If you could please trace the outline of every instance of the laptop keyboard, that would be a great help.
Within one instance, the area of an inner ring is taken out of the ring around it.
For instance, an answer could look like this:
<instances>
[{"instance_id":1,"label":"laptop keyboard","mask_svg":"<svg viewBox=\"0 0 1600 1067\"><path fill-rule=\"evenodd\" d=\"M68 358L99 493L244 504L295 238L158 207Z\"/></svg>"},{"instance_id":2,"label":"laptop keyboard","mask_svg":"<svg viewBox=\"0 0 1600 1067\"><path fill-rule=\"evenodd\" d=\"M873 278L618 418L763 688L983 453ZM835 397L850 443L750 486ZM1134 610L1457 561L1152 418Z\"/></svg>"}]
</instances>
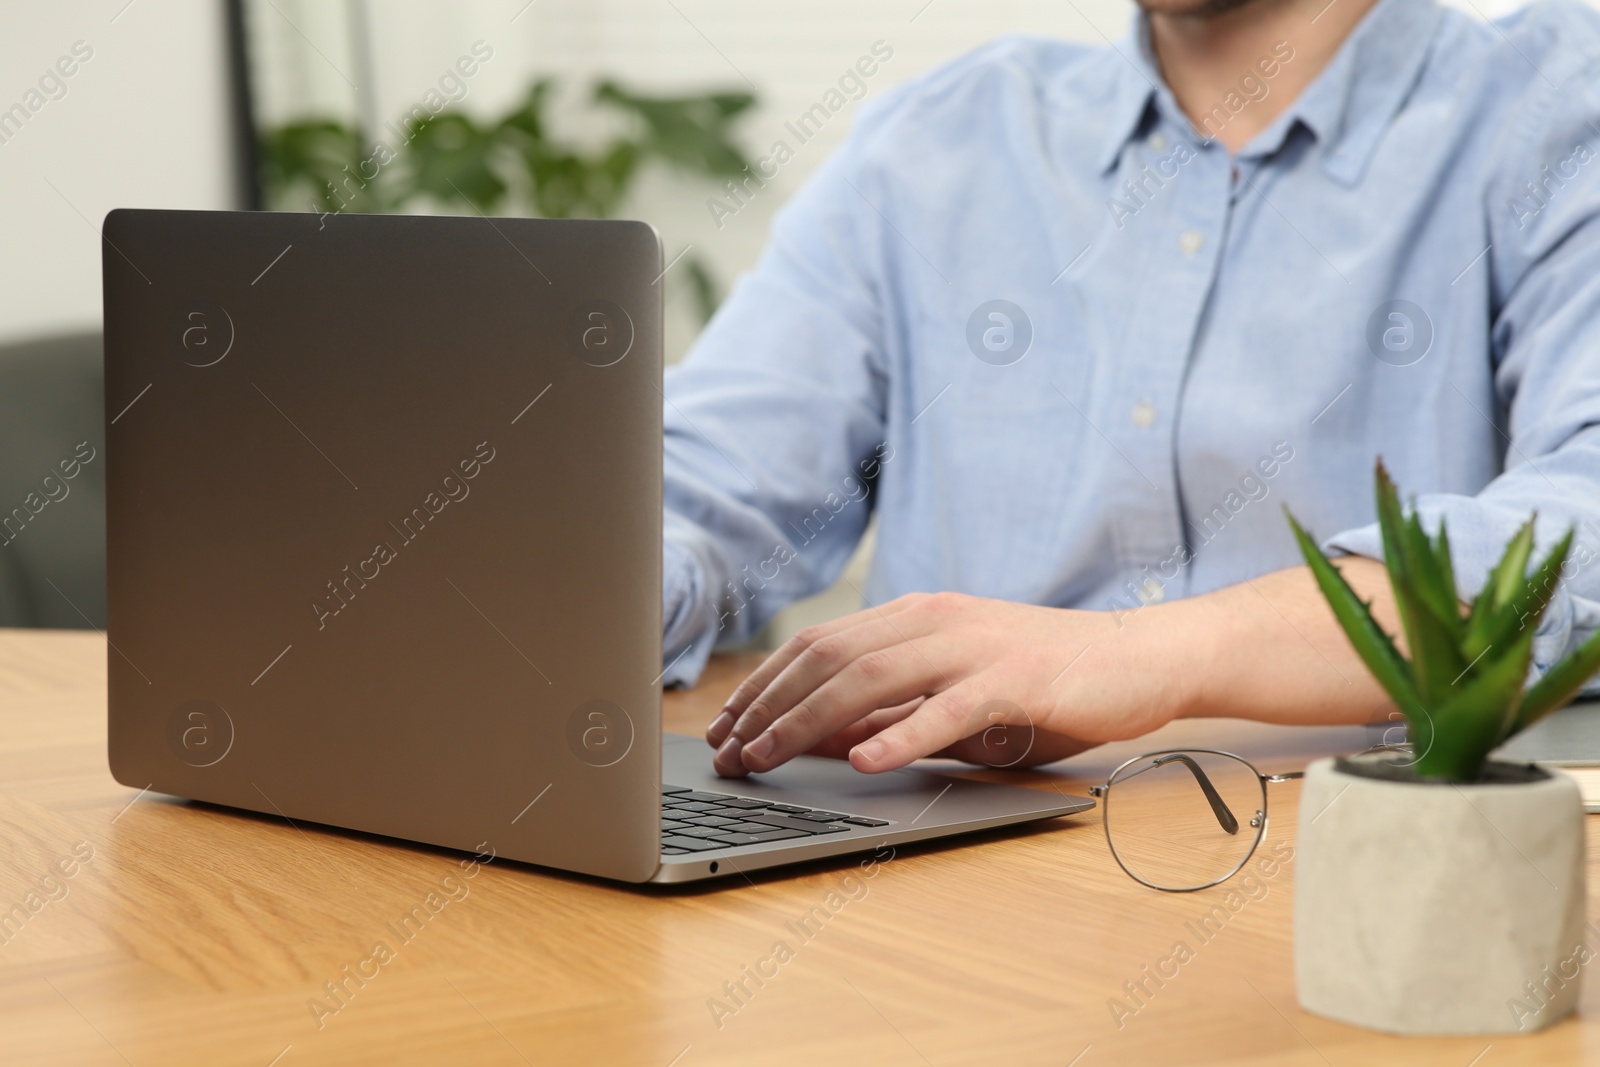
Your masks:
<instances>
[{"instance_id":1,"label":"laptop keyboard","mask_svg":"<svg viewBox=\"0 0 1600 1067\"><path fill-rule=\"evenodd\" d=\"M667 786L662 789L663 855L679 855L762 843L853 832L890 825L887 821L725 794L693 791L685 787Z\"/></svg>"}]
</instances>

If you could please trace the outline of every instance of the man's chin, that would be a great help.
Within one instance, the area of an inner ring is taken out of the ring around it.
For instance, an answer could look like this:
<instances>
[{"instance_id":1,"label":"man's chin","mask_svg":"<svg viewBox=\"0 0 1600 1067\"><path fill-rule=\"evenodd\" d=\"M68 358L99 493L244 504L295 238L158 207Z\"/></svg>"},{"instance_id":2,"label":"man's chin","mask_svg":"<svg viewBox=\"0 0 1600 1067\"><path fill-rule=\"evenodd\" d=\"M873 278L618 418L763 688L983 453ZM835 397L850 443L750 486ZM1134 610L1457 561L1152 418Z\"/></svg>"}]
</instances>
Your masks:
<instances>
[{"instance_id":1,"label":"man's chin","mask_svg":"<svg viewBox=\"0 0 1600 1067\"><path fill-rule=\"evenodd\" d=\"M1137 5L1147 14L1175 18L1211 18L1231 13L1245 7L1265 5L1270 0L1136 0Z\"/></svg>"}]
</instances>

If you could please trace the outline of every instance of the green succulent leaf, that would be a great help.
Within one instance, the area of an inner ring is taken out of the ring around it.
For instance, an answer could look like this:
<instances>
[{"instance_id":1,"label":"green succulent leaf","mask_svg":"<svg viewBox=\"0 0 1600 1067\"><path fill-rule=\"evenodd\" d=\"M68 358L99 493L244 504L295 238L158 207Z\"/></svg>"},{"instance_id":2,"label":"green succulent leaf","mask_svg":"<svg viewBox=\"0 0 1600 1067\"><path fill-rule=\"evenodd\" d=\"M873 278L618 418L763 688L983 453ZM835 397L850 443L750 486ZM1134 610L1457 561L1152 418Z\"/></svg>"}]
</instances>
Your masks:
<instances>
[{"instance_id":1,"label":"green succulent leaf","mask_svg":"<svg viewBox=\"0 0 1600 1067\"><path fill-rule=\"evenodd\" d=\"M1552 549L1532 574L1518 580L1516 590L1502 608L1490 611L1475 632L1469 631L1463 644L1463 653L1475 659L1485 651L1507 642L1512 635L1525 629L1536 630L1559 584L1560 573L1573 543L1574 531L1570 531Z\"/></svg>"},{"instance_id":2,"label":"green succulent leaf","mask_svg":"<svg viewBox=\"0 0 1600 1067\"><path fill-rule=\"evenodd\" d=\"M1517 733L1531 725L1547 714L1569 702L1578 692L1587 680L1600 670L1600 632L1597 632L1566 658L1554 666L1525 693L1515 720L1507 736Z\"/></svg>"},{"instance_id":3,"label":"green succulent leaf","mask_svg":"<svg viewBox=\"0 0 1600 1067\"><path fill-rule=\"evenodd\" d=\"M1510 599L1514 592L1516 583L1524 576L1533 546L1533 522L1531 518L1521 527L1508 545L1500 561L1490 573L1482 590L1474 601L1468 623L1469 639L1483 647L1482 633L1490 624L1490 618L1497 609Z\"/></svg>"},{"instance_id":4,"label":"green succulent leaf","mask_svg":"<svg viewBox=\"0 0 1600 1067\"><path fill-rule=\"evenodd\" d=\"M1438 534L1434 542L1434 552L1438 559L1450 601L1455 605L1455 616L1458 620L1462 619L1460 608L1461 603L1455 578L1453 563L1446 524L1441 517Z\"/></svg>"},{"instance_id":5,"label":"green succulent leaf","mask_svg":"<svg viewBox=\"0 0 1600 1067\"><path fill-rule=\"evenodd\" d=\"M1406 556L1407 570L1412 577L1418 601L1446 631L1452 644L1459 645L1465 631L1465 621L1455 591L1454 577L1447 563L1439 558L1417 515L1413 512L1404 523L1399 539ZM1440 530L1445 528L1441 519Z\"/></svg>"},{"instance_id":6,"label":"green succulent leaf","mask_svg":"<svg viewBox=\"0 0 1600 1067\"><path fill-rule=\"evenodd\" d=\"M1375 485L1376 509L1379 521L1385 560L1392 582L1409 582L1409 569L1406 565L1407 557L1398 538L1403 522L1398 491L1380 457L1376 464Z\"/></svg>"},{"instance_id":7,"label":"green succulent leaf","mask_svg":"<svg viewBox=\"0 0 1600 1067\"><path fill-rule=\"evenodd\" d=\"M1362 601L1312 538L1286 508L1285 511L1303 555L1320 588L1354 648L1374 677L1411 722L1415 723L1420 716L1421 704L1413 684L1410 668L1387 634L1372 616L1367 603Z\"/></svg>"},{"instance_id":8,"label":"green succulent leaf","mask_svg":"<svg viewBox=\"0 0 1600 1067\"><path fill-rule=\"evenodd\" d=\"M1412 586L1396 584L1394 588L1397 608L1406 630L1413 671L1414 684L1423 703L1431 707L1447 699L1461 678L1475 669L1475 665L1463 657L1459 645L1453 640L1449 631L1423 603Z\"/></svg>"},{"instance_id":9,"label":"green succulent leaf","mask_svg":"<svg viewBox=\"0 0 1600 1067\"><path fill-rule=\"evenodd\" d=\"M1446 588L1424 533L1414 517L1409 524L1402 513L1398 492L1380 459L1376 469L1376 505L1385 554L1385 560L1398 612L1411 654L1413 684L1422 703L1430 708L1446 697L1447 691L1469 665L1462 655L1453 625L1440 619L1434 607Z\"/></svg>"},{"instance_id":10,"label":"green succulent leaf","mask_svg":"<svg viewBox=\"0 0 1600 1067\"><path fill-rule=\"evenodd\" d=\"M1416 738L1416 772L1426 777L1444 777L1467 782L1476 779L1489 752L1505 740L1512 731L1531 659L1532 630L1518 636L1502 655L1484 660L1475 676L1465 677L1452 693L1431 711L1431 730L1426 746Z\"/></svg>"}]
</instances>

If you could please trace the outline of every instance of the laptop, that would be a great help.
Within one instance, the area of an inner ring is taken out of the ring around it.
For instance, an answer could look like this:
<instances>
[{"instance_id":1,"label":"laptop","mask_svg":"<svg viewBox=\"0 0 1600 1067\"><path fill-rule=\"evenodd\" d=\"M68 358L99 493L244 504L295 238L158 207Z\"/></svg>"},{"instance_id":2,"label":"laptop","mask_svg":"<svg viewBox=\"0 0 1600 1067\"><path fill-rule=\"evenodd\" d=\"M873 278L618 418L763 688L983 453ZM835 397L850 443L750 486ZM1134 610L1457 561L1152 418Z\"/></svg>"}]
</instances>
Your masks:
<instances>
[{"instance_id":1,"label":"laptop","mask_svg":"<svg viewBox=\"0 0 1600 1067\"><path fill-rule=\"evenodd\" d=\"M716 778L705 741L662 733L662 252L654 229L640 222L115 210L103 225L108 531L109 764L128 787L634 883L691 881L1083 811L1093 801L907 770L869 777L835 761L808 757L747 781Z\"/></svg>"}]
</instances>

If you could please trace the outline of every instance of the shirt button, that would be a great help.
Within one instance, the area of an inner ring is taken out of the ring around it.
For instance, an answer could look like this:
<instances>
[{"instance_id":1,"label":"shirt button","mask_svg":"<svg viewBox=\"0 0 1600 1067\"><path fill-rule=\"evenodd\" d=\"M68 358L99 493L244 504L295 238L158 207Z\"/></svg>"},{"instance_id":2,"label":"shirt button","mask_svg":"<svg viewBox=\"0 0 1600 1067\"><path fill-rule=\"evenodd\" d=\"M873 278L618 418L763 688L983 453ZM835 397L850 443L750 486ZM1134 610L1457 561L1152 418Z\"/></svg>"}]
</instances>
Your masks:
<instances>
[{"instance_id":1,"label":"shirt button","mask_svg":"<svg viewBox=\"0 0 1600 1067\"><path fill-rule=\"evenodd\" d=\"M1191 230L1183 233L1180 237L1179 244L1182 251L1189 256L1198 252L1203 246L1205 239L1204 234L1196 230Z\"/></svg>"},{"instance_id":2,"label":"shirt button","mask_svg":"<svg viewBox=\"0 0 1600 1067\"><path fill-rule=\"evenodd\" d=\"M1152 405L1146 402L1141 402L1132 409L1132 418L1135 424L1142 428L1147 428L1153 424L1156 418L1156 410Z\"/></svg>"},{"instance_id":3,"label":"shirt button","mask_svg":"<svg viewBox=\"0 0 1600 1067\"><path fill-rule=\"evenodd\" d=\"M1147 579L1141 587L1142 600L1146 603L1153 603L1161 601L1164 597L1164 585L1158 580L1152 577Z\"/></svg>"},{"instance_id":4,"label":"shirt button","mask_svg":"<svg viewBox=\"0 0 1600 1067\"><path fill-rule=\"evenodd\" d=\"M1151 150L1158 152L1165 150L1168 144L1168 141L1164 134L1158 131L1152 134L1148 140L1148 144Z\"/></svg>"}]
</instances>

